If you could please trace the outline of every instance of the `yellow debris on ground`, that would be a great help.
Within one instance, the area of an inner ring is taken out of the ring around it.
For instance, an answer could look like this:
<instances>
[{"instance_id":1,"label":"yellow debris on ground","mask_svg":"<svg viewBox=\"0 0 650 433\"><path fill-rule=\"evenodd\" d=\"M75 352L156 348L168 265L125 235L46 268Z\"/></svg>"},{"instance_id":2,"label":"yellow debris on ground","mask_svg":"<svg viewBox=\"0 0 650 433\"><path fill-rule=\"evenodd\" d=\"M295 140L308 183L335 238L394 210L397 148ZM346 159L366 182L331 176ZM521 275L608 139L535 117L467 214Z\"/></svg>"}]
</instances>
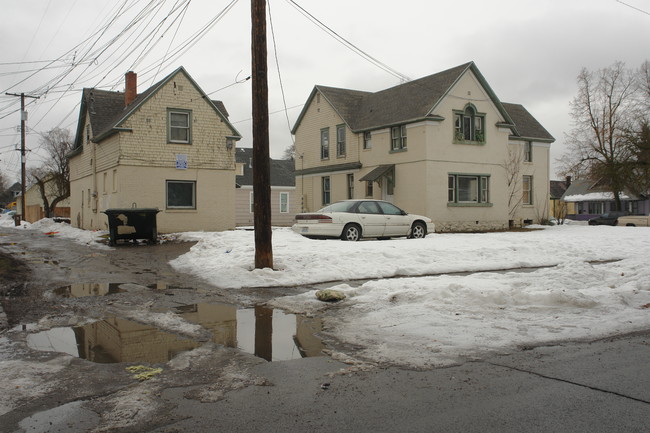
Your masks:
<instances>
[{"instance_id":1,"label":"yellow debris on ground","mask_svg":"<svg viewBox=\"0 0 650 433\"><path fill-rule=\"evenodd\" d=\"M142 381L150 379L158 374L162 373L163 369L161 368L155 368L142 365L138 365L136 366L132 366L126 367L126 371L134 374L133 378Z\"/></svg>"}]
</instances>

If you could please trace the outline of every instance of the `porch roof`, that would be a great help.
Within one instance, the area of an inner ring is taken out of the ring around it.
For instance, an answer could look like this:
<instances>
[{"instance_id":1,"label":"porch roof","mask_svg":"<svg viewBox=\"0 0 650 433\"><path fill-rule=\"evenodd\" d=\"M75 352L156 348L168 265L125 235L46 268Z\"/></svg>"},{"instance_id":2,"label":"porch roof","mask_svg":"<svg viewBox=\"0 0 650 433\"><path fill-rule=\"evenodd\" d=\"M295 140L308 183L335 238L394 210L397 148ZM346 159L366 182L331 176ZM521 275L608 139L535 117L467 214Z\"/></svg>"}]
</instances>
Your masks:
<instances>
[{"instance_id":1,"label":"porch roof","mask_svg":"<svg viewBox=\"0 0 650 433\"><path fill-rule=\"evenodd\" d=\"M361 178L359 181L375 181L387 173L396 166L393 164L386 164L384 165L380 165L372 170Z\"/></svg>"}]
</instances>

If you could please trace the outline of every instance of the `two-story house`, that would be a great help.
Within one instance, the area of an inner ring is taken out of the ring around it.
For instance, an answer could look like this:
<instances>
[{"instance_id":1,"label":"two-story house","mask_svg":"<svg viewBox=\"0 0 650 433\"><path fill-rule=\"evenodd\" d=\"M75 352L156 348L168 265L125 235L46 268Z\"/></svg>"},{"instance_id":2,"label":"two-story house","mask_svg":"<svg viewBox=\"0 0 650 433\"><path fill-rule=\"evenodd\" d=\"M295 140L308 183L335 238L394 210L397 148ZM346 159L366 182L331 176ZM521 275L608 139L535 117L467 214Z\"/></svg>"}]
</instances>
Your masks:
<instances>
[{"instance_id":1,"label":"two-story house","mask_svg":"<svg viewBox=\"0 0 650 433\"><path fill-rule=\"evenodd\" d=\"M271 201L271 222L273 226L290 226L294 223L295 207L293 197L295 190L294 161L290 160L280 160L270 159ZM237 226L254 226L253 166L253 148L238 148L236 154L237 175L236 180L236 200L235 209Z\"/></svg>"},{"instance_id":2,"label":"two-story house","mask_svg":"<svg viewBox=\"0 0 650 433\"><path fill-rule=\"evenodd\" d=\"M296 206L304 211L314 211L331 202L345 199L366 197L388 200L410 212L428 216L435 222L437 231L469 231L502 229L548 217L549 189L549 149L554 139L523 106L500 102L474 63L470 62L439 73L374 93L315 85L293 129L296 145Z\"/></svg>"},{"instance_id":3,"label":"two-story house","mask_svg":"<svg viewBox=\"0 0 650 433\"><path fill-rule=\"evenodd\" d=\"M132 72L126 73L125 93L84 88L80 109L74 148L69 154L71 199L71 221L74 226L86 229L107 229L108 217L100 212L112 208L158 208L157 223L159 232L202 230L216 231L234 228L235 143L242 137L228 119L228 114L222 102L210 100L184 68L180 67L142 93L137 93L137 75Z\"/></svg>"}]
</instances>

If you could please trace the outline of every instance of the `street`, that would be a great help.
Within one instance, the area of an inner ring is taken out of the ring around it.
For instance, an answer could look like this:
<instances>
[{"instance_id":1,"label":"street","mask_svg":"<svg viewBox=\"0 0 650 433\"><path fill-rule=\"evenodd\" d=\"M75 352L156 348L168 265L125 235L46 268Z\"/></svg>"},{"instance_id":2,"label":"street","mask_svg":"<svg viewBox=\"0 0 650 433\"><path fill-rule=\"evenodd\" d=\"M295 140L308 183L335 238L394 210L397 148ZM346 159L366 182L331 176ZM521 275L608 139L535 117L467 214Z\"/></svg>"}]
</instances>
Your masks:
<instances>
[{"instance_id":1,"label":"street","mask_svg":"<svg viewBox=\"0 0 650 433\"><path fill-rule=\"evenodd\" d=\"M93 248L31 230L0 228L1 291L3 312L0 316L0 431L5 432L296 432L300 431L335 432L542 432L645 432L650 424L650 330L591 341L574 341L468 357L447 367L418 369L369 361L357 356L356 347L325 338L327 356L313 356L321 347L308 335L319 317L287 317L263 305L275 297L301 294L308 287L226 290L215 287L198 278L172 270L167 262L188 251L192 243L171 241L155 246L121 246L115 249ZM148 348L147 353L164 346L164 360L118 362L116 352L110 350L111 360L97 350L101 322L123 331L157 336L154 342L145 340L129 341L122 335L121 357L130 359L126 349ZM37 335L53 340L52 330L70 328L76 342L94 343L93 347L79 347L86 357L38 349ZM289 320L300 325L294 333L306 353L271 362L281 351L268 330L278 331L283 323L274 320ZM200 316L216 308L227 317L215 323ZM234 340L250 339L251 350L242 350ZM248 337L241 322L249 319L255 332ZM179 314L186 318L181 325L175 317Z\"/></svg>"}]
</instances>

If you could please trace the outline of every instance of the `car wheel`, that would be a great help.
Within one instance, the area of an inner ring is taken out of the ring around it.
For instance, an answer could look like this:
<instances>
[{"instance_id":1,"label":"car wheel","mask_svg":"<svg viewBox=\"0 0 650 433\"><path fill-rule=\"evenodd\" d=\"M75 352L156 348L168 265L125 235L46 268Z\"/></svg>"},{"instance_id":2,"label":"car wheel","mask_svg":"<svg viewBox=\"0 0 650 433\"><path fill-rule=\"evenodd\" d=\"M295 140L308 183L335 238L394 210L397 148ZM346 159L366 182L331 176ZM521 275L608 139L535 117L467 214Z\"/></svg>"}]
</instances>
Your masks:
<instances>
[{"instance_id":1,"label":"car wheel","mask_svg":"<svg viewBox=\"0 0 650 433\"><path fill-rule=\"evenodd\" d=\"M626 226L629 227L635 227L635 224L631 223L627 223Z\"/></svg>"},{"instance_id":2,"label":"car wheel","mask_svg":"<svg viewBox=\"0 0 650 433\"><path fill-rule=\"evenodd\" d=\"M415 222L412 227L411 232L411 236L409 237L416 239L424 238L427 234L426 230L426 226L421 222Z\"/></svg>"},{"instance_id":3,"label":"car wheel","mask_svg":"<svg viewBox=\"0 0 650 433\"><path fill-rule=\"evenodd\" d=\"M358 241L361 237L361 227L356 224L349 224L345 226L341 236L341 240L354 241Z\"/></svg>"}]
</instances>

